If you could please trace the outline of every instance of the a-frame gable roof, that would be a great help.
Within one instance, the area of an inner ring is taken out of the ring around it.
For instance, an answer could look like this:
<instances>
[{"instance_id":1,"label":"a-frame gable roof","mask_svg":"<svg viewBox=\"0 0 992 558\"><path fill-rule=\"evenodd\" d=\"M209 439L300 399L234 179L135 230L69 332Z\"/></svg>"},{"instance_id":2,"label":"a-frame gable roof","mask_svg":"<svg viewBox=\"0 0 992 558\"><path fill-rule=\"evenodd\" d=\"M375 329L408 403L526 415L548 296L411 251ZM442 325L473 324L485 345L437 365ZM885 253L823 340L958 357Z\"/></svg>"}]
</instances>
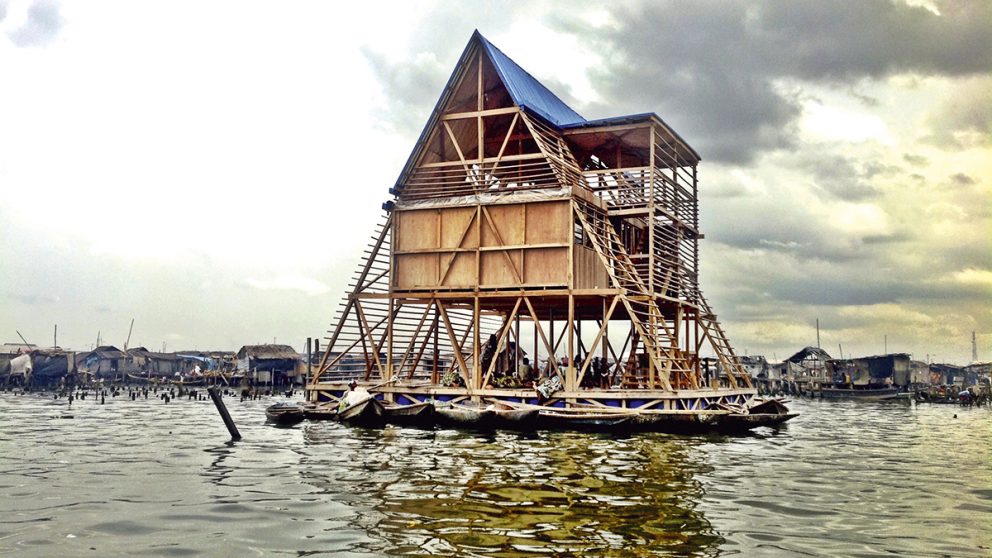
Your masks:
<instances>
[{"instance_id":1,"label":"a-frame gable roof","mask_svg":"<svg viewBox=\"0 0 992 558\"><path fill-rule=\"evenodd\" d=\"M560 128L567 126L585 122L584 118L568 106L553 93L476 31L473 35L472 40L479 40L483 48L491 60L515 103L522 108L528 109Z\"/></svg>"},{"instance_id":2,"label":"a-frame gable roof","mask_svg":"<svg viewBox=\"0 0 992 558\"><path fill-rule=\"evenodd\" d=\"M423 129L416 144L396 182L396 189L390 189L390 193L398 193L405 179L413 170L421 154L428 137L439 121L442 111L454 94L456 86L472 62L473 55L481 50L486 56L494 68L514 104L559 128L584 123L585 119L568 106L536 79L518 65L475 30L462 53Z\"/></svg>"}]
</instances>

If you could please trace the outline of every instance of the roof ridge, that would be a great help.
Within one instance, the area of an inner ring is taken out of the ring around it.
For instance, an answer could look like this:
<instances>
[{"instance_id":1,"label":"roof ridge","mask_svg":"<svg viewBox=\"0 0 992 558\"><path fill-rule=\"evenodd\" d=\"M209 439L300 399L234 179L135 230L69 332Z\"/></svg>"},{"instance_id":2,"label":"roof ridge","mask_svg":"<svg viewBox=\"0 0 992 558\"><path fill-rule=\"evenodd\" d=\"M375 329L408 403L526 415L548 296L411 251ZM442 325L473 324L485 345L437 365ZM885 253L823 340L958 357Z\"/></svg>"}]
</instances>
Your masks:
<instances>
[{"instance_id":1,"label":"roof ridge","mask_svg":"<svg viewBox=\"0 0 992 558\"><path fill-rule=\"evenodd\" d=\"M515 103L519 106L529 109L556 126L561 127L587 121L546 86L476 30L473 35L487 52L492 63ZM528 92L527 88L535 90Z\"/></svg>"}]
</instances>

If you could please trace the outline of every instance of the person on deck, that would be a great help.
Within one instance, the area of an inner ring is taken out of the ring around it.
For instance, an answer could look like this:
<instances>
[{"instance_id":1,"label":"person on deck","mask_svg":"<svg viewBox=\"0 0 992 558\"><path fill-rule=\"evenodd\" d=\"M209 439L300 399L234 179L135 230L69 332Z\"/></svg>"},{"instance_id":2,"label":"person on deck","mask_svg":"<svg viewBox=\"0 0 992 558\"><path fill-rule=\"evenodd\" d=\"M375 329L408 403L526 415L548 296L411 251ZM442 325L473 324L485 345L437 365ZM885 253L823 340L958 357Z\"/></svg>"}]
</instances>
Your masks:
<instances>
[{"instance_id":1,"label":"person on deck","mask_svg":"<svg viewBox=\"0 0 992 558\"><path fill-rule=\"evenodd\" d=\"M521 384L525 385L532 381L532 368L527 357L523 357L521 363L518 367L518 379Z\"/></svg>"}]
</instances>

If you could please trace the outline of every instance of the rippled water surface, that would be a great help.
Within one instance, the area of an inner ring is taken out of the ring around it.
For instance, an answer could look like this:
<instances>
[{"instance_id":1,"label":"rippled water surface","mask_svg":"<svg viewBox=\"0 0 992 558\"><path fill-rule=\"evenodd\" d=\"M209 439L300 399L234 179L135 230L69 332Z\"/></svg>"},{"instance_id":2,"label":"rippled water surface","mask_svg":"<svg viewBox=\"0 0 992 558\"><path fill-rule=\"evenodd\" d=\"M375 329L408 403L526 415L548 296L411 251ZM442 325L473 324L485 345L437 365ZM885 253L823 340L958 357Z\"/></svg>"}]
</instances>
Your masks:
<instances>
[{"instance_id":1,"label":"rippled water surface","mask_svg":"<svg viewBox=\"0 0 992 558\"><path fill-rule=\"evenodd\" d=\"M563 432L479 434L454 430L358 429L331 423L305 423L288 429L266 426L262 409L271 401L226 402L245 439L232 444L212 402L108 399L104 406L91 399L71 404L34 395L0 395L0 554L20 556L84 556L133 555L176 556L268 555L613 556L992 556L992 409L888 403L795 401L790 406L803 414L778 431L763 429L748 437L633 435L619 437Z\"/></svg>"}]
</instances>

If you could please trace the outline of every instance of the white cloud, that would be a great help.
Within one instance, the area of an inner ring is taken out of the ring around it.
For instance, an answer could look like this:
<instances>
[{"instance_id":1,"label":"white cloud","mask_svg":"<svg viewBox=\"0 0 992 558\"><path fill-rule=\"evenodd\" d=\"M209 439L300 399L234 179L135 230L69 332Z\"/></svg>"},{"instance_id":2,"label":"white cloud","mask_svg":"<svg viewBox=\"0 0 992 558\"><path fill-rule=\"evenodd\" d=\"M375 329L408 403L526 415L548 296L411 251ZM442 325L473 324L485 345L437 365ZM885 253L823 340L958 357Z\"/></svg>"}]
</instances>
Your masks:
<instances>
[{"instance_id":1,"label":"white cloud","mask_svg":"<svg viewBox=\"0 0 992 558\"><path fill-rule=\"evenodd\" d=\"M992 288L992 270L968 268L955 272L953 275L954 280L967 285L972 285Z\"/></svg>"},{"instance_id":2,"label":"white cloud","mask_svg":"<svg viewBox=\"0 0 992 558\"><path fill-rule=\"evenodd\" d=\"M810 100L803 103L803 113L800 123L800 131L807 139L825 141L834 141L854 143L869 141L876 141L886 144L892 144L892 137L884 121L878 115L830 105L826 105L819 102Z\"/></svg>"}]
</instances>

